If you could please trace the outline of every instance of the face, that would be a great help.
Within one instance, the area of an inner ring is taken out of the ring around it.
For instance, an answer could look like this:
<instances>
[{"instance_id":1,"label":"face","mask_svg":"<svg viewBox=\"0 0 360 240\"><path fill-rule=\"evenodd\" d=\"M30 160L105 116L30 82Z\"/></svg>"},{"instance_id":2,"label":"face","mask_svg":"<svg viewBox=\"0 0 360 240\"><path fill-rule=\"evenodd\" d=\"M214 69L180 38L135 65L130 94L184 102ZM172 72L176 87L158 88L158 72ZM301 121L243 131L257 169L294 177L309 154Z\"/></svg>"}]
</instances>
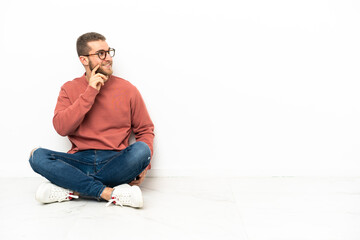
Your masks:
<instances>
[{"instance_id":1,"label":"face","mask_svg":"<svg viewBox=\"0 0 360 240\"><path fill-rule=\"evenodd\" d=\"M100 73L101 73L108 76L112 74L113 73L112 66L112 57L108 54L106 54L106 59L102 60L96 55L94 55L88 56L89 64L90 71L91 71L99 64L100 64L100 68L95 72ZM89 42L88 45L91 49L89 53L89 54L93 54L101 50L109 51L109 47L108 44L104 41L98 40L100 41L97 41Z\"/></svg>"}]
</instances>

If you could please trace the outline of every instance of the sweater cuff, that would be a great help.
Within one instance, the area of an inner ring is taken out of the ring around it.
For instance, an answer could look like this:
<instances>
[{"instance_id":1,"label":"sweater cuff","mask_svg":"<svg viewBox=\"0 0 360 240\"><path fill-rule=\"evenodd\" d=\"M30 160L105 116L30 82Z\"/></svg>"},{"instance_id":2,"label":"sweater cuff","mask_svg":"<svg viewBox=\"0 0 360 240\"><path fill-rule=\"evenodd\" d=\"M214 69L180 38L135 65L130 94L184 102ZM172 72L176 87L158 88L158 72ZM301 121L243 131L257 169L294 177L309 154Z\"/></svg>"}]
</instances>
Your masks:
<instances>
[{"instance_id":1,"label":"sweater cuff","mask_svg":"<svg viewBox=\"0 0 360 240\"><path fill-rule=\"evenodd\" d=\"M99 92L98 90L90 86L87 86L87 88L83 94L83 98L92 102L94 102L95 98Z\"/></svg>"}]
</instances>

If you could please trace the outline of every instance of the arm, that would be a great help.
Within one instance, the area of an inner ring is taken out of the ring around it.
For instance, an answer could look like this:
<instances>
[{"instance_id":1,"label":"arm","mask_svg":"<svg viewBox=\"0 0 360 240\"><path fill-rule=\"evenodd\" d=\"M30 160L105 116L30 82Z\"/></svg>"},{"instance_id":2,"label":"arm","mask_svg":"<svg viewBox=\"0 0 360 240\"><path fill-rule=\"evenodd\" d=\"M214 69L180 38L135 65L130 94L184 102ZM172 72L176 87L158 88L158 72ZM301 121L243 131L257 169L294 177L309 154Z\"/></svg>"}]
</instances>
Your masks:
<instances>
[{"instance_id":1,"label":"arm","mask_svg":"<svg viewBox=\"0 0 360 240\"><path fill-rule=\"evenodd\" d=\"M92 70L87 89L72 103L68 96L68 95L64 86L61 89L57 102L53 119L53 124L55 129L61 136L65 136L70 135L77 129L83 120L86 114L91 108L95 101L95 99L101 88L104 84L108 78L108 77L100 73L96 73L96 70L100 67L100 63Z\"/></svg>"},{"instance_id":2,"label":"arm","mask_svg":"<svg viewBox=\"0 0 360 240\"><path fill-rule=\"evenodd\" d=\"M138 90L136 88L136 93L134 98L132 99L131 104L132 127L135 135L136 141L142 141L146 143L149 147L151 152L151 157L153 154L153 148L154 130L154 126L151 120L147 110L144 102ZM131 185L140 185L144 180L148 170L151 169L151 161L148 166L136 179L129 183Z\"/></svg>"},{"instance_id":3,"label":"arm","mask_svg":"<svg viewBox=\"0 0 360 240\"><path fill-rule=\"evenodd\" d=\"M135 135L136 141L141 141L146 143L149 147L151 151L151 157L153 154L153 148L154 130L154 126L147 111L146 106L139 91L136 88L134 96L131 102L131 110L132 128Z\"/></svg>"},{"instance_id":4,"label":"arm","mask_svg":"<svg viewBox=\"0 0 360 240\"><path fill-rule=\"evenodd\" d=\"M71 102L67 95L66 90L62 87L58 98L53 119L53 124L55 129L61 136L65 136L70 135L77 129L83 120L86 114L91 108L93 104L98 93L98 91L92 87L88 86L85 92L80 95L78 99L72 103Z\"/></svg>"}]
</instances>

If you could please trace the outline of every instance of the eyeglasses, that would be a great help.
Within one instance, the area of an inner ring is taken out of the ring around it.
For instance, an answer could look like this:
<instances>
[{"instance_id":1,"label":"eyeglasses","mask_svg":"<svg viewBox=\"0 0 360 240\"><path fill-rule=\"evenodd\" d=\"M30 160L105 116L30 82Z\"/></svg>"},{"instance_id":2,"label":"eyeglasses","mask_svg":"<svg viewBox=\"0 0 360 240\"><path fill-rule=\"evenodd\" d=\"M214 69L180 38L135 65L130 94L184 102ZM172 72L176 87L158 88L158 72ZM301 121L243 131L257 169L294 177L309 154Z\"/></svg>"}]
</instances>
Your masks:
<instances>
[{"instance_id":1,"label":"eyeglasses","mask_svg":"<svg viewBox=\"0 0 360 240\"><path fill-rule=\"evenodd\" d=\"M100 50L93 54L83 55L84 56L89 56L96 55L102 60L104 60L106 57L108 53L110 55L108 56L114 57L115 53L115 49L111 48L110 47L108 51L102 50Z\"/></svg>"}]
</instances>

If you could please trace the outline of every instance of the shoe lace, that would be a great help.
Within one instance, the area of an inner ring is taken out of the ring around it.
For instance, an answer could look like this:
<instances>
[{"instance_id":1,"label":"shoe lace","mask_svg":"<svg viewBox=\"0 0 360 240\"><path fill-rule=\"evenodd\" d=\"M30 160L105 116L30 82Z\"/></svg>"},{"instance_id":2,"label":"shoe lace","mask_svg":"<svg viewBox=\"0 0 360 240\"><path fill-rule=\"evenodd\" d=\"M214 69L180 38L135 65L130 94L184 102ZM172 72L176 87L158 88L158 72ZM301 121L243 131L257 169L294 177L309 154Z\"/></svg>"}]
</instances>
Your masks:
<instances>
[{"instance_id":1,"label":"shoe lace","mask_svg":"<svg viewBox=\"0 0 360 240\"><path fill-rule=\"evenodd\" d=\"M107 208L111 203L114 203L116 205L120 205L122 208L124 204L129 204L131 200L131 195L130 193L126 191L121 191L123 192L113 194L113 195L106 205Z\"/></svg>"},{"instance_id":2,"label":"shoe lace","mask_svg":"<svg viewBox=\"0 0 360 240\"><path fill-rule=\"evenodd\" d=\"M64 189L57 188L53 188L49 197L49 198L59 202L66 200L70 200L74 198L80 198L72 193L74 192L66 191L62 190Z\"/></svg>"}]
</instances>

